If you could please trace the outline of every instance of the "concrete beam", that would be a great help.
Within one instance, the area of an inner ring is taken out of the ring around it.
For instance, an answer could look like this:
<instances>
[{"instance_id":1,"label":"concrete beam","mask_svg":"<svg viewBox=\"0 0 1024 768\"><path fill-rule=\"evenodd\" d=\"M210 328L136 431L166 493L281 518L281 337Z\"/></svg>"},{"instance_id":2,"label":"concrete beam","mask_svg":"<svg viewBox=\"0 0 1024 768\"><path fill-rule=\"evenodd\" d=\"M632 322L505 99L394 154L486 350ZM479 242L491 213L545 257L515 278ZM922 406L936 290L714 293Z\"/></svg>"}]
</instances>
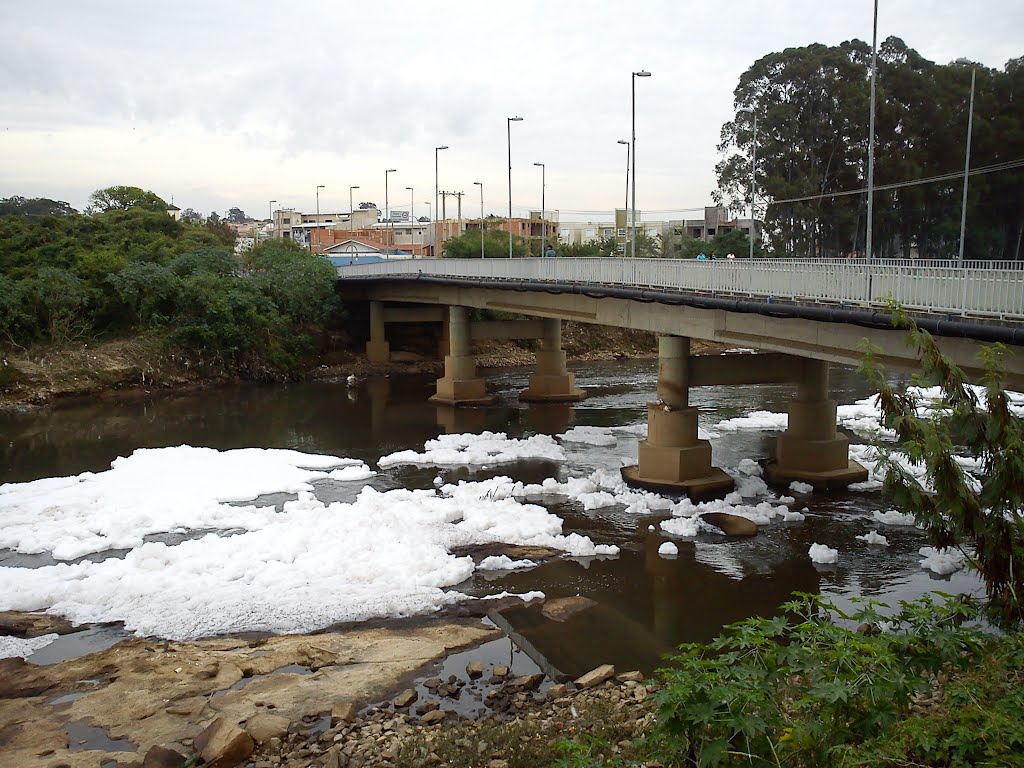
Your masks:
<instances>
[{"instance_id":1,"label":"concrete beam","mask_svg":"<svg viewBox=\"0 0 1024 768\"><path fill-rule=\"evenodd\" d=\"M799 381L801 377L801 358L790 355L775 353L765 354L735 354L694 356L689 359L689 386L732 385L788 383Z\"/></svg>"},{"instance_id":2,"label":"concrete beam","mask_svg":"<svg viewBox=\"0 0 1024 768\"><path fill-rule=\"evenodd\" d=\"M539 339L544 337L544 320L501 320L487 321L477 320L470 323L470 336L473 341L490 340Z\"/></svg>"},{"instance_id":3,"label":"concrete beam","mask_svg":"<svg viewBox=\"0 0 1024 768\"><path fill-rule=\"evenodd\" d=\"M441 322L445 320L444 307L419 306L421 307L388 307L383 310L383 323L409 323L432 322Z\"/></svg>"}]
</instances>

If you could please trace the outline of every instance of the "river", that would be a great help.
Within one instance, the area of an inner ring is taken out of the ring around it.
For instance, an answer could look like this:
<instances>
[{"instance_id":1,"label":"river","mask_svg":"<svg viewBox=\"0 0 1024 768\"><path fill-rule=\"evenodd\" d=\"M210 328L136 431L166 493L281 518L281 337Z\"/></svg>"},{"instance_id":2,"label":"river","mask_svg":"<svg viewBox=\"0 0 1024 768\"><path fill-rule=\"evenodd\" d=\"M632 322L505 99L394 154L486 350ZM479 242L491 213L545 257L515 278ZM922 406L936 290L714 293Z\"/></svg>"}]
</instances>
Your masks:
<instances>
[{"instance_id":1,"label":"river","mask_svg":"<svg viewBox=\"0 0 1024 768\"><path fill-rule=\"evenodd\" d=\"M621 548L617 556L558 559L521 571L481 571L454 589L472 595L541 590L550 598L580 595L599 605L565 621L550 621L536 603L508 610L496 620L521 645L559 671L572 675L609 660L621 668L655 669L663 655L681 642L711 640L723 625L755 614L772 615L793 591L825 594L843 607L859 596L895 603L934 591L978 593L979 580L963 571L941 578L921 568L918 549L927 543L922 532L910 526L880 526L871 513L889 509L876 490L812 495L794 506L807 509L804 521L768 525L753 539L731 539L707 535L679 541L679 556L666 558L657 554L666 534L648 529L666 515L635 516L619 505L586 511L576 502L547 502L548 509L565 520L563 528ZM524 405L515 398L531 371L523 367L483 371L500 402L487 409L447 409L427 404L434 378L416 375L369 378L349 387L344 379L311 381L281 386L241 385L147 399L104 402L31 413L0 413L0 484L105 470L112 460L140 448L187 444L222 449L245 447L283 448L361 459L374 468L379 457L404 449L422 450L423 442L444 432L503 431L511 437L562 433L572 426L627 427L643 423L656 386L656 361L626 361L573 365L578 384L588 389L589 398L576 405ZM529 483L587 476L597 468L615 468L636 455L636 437L623 430L614 447L566 443L566 462L531 461L491 468L442 469L446 481L504 475ZM760 410L785 412L793 387L761 385L694 389L690 400L701 409L701 427L712 431L720 421ZM772 455L774 432L721 431L712 439L714 463L724 468ZM381 471L368 482L379 489L428 488L438 469L401 466ZM842 405L873 394L855 371L833 369L832 394ZM54 563L47 554L26 555L0 549L0 566L33 567ZM816 565L807 555L811 543L825 544L841 552L836 565ZM359 489L330 487L317 494L325 501L348 498ZM870 545L854 537L881 528L890 546ZM93 554L91 559L125 555L122 551Z\"/></svg>"}]
</instances>

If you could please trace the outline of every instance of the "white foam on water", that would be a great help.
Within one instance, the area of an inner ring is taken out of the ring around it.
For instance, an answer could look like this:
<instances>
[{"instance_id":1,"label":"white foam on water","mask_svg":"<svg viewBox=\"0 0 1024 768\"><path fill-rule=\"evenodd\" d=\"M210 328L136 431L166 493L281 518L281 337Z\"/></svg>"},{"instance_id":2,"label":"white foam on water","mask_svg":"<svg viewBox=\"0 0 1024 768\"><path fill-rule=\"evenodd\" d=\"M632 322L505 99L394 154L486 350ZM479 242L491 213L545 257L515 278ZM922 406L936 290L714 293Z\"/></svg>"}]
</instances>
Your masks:
<instances>
[{"instance_id":1,"label":"white foam on water","mask_svg":"<svg viewBox=\"0 0 1024 768\"><path fill-rule=\"evenodd\" d=\"M393 453L378 459L378 466L383 468L405 464L423 466L480 466L515 462L525 460L543 460L562 461L566 458L563 448L549 435L535 435L522 439L508 438L507 434L486 431L480 434L448 434L426 441L423 452L406 450Z\"/></svg>"},{"instance_id":2,"label":"white foam on water","mask_svg":"<svg viewBox=\"0 0 1024 768\"><path fill-rule=\"evenodd\" d=\"M664 542L659 546L658 553L661 557L669 556L674 556L678 555L678 546L672 542Z\"/></svg>"},{"instance_id":3,"label":"white foam on water","mask_svg":"<svg viewBox=\"0 0 1024 768\"><path fill-rule=\"evenodd\" d=\"M871 530L867 534L855 536L856 539L864 541L869 544L884 546L889 546L888 540L885 536L878 533L877 530Z\"/></svg>"},{"instance_id":4,"label":"white foam on water","mask_svg":"<svg viewBox=\"0 0 1024 768\"><path fill-rule=\"evenodd\" d=\"M615 444L617 440L609 427L581 426L577 426L564 433L557 435L558 439L564 442L573 443L583 443L598 446L610 446Z\"/></svg>"},{"instance_id":5,"label":"white foam on water","mask_svg":"<svg viewBox=\"0 0 1024 768\"><path fill-rule=\"evenodd\" d=\"M929 546L919 548L919 553L923 558L920 562L921 567L929 570L939 575L947 575L962 569L964 565L964 556L960 551L950 548L937 549Z\"/></svg>"},{"instance_id":6,"label":"white foam on water","mask_svg":"<svg viewBox=\"0 0 1024 768\"><path fill-rule=\"evenodd\" d=\"M838 550L834 549L822 544L814 543L809 548L808 554L812 562L823 564L833 564L837 562L838 558Z\"/></svg>"},{"instance_id":7,"label":"white foam on water","mask_svg":"<svg viewBox=\"0 0 1024 768\"><path fill-rule=\"evenodd\" d=\"M47 634L31 638L20 638L8 636L0 636L0 659L17 657L28 658L36 651L48 645L60 636L56 634Z\"/></svg>"}]
</instances>

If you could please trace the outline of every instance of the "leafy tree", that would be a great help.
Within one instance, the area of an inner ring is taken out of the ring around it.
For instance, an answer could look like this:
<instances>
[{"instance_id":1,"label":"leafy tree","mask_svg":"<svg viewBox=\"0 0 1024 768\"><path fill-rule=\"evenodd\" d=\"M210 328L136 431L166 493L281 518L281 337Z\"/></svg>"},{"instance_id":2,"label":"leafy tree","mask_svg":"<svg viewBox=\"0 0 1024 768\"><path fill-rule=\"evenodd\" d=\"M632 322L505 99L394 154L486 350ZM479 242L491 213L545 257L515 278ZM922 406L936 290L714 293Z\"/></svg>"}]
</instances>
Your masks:
<instances>
[{"instance_id":1,"label":"leafy tree","mask_svg":"<svg viewBox=\"0 0 1024 768\"><path fill-rule=\"evenodd\" d=\"M922 330L900 309L894 307L894 322L908 329L908 342L920 351L922 371L914 383L940 385L942 401L930 402L914 390L899 392L884 374L870 350L863 369L879 390L879 400L886 426L895 431L908 466L925 470L921 479L884 447L880 445L881 466L886 472L884 489L902 509L914 514L917 521L924 526L936 548L958 547L984 580L992 615L1005 625L1019 625L1024 619L1024 421L1011 410L1009 398L1003 387L1005 348L999 344L980 353L986 370L983 393L968 384L963 372L939 350L930 334ZM980 465L980 476L970 475L955 457L960 446Z\"/></svg>"},{"instance_id":2,"label":"leafy tree","mask_svg":"<svg viewBox=\"0 0 1024 768\"><path fill-rule=\"evenodd\" d=\"M337 274L331 262L319 255L315 255L292 241L283 239L273 239L260 243L245 255L245 263L256 285L272 300L279 311L297 323L324 323L340 307L334 287Z\"/></svg>"},{"instance_id":3,"label":"leafy tree","mask_svg":"<svg viewBox=\"0 0 1024 768\"><path fill-rule=\"evenodd\" d=\"M250 221L248 215L240 209L236 207L232 207L228 212L226 219L228 222L240 224Z\"/></svg>"},{"instance_id":4,"label":"leafy tree","mask_svg":"<svg viewBox=\"0 0 1024 768\"><path fill-rule=\"evenodd\" d=\"M574 243L562 245L558 247L560 257L574 257L578 258L597 257L606 255L601 249L598 243L592 241L584 243Z\"/></svg>"},{"instance_id":5,"label":"leafy tree","mask_svg":"<svg viewBox=\"0 0 1024 768\"><path fill-rule=\"evenodd\" d=\"M361 202L357 205L359 210L364 210L373 209L377 208L376 204L372 202Z\"/></svg>"},{"instance_id":6,"label":"leafy tree","mask_svg":"<svg viewBox=\"0 0 1024 768\"><path fill-rule=\"evenodd\" d=\"M23 216L65 216L77 213L78 212L67 203L62 201L56 201L46 198L26 198L19 196L13 196L9 198L0 199L0 216L10 215Z\"/></svg>"},{"instance_id":7,"label":"leafy tree","mask_svg":"<svg viewBox=\"0 0 1024 768\"><path fill-rule=\"evenodd\" d=\"M166 213L168 205L165 201L153 193L134 186L114 186L94 191L89 198L86 211L92 214L123 210L134 208Z\"/></svg>"},{"instance_id":8,"label":"leafy tree","mask_svg":"<svg viewBox=\"0 0 1024 768\"><path fill-rule=\"evenodd\" d=\"M190 207L183 210L180 214L180 220L184 222L202 222L203 216Z\"/></svg>"},{"instance_id":9,"label":"leafy tree","mask_svg":"<svg viewBox=\"0 0 1024 768\"><path fill-rule=\"evenodd\" d=\"M480 230L467 230L458 236L444 241L442 254L444 258L480 258ZM507 258L509 254L509 234L498 229L486 228L484 234L484 250L485 258ZM527 240L519 236L513 236L513 257L521 257L529 255Z\"/></svg>"},{"instance_id":10,"label":"leafy tree","mask_svg":"<svg viewBox=\"0 0 1024 768\"><path fill-rule=\"evenodd\" d=\"M734 92L737 116L723 127L716 199L733 207L749 205L751 160L755 145L752 110L757 114L757 216L764 219L773 250L800 256L844 256L864 253L866 234L866 198L862 195L828 196L866 187L871 46L854 39L834 47L817 44L776 52L759 59L742 75ZM1024 74L1020 58L1010 61L1002 72L961 60L942 66L927 60L898 38L892 36L880 44L877 95L875 184L879 186L955 172L963 163L951 163L951 158L963 158L972 67L978 69L971 165L979 167L1024 157ZM910 256L912 247L926 257L953 256L958 250L961 178L946 181L875 191L872 246L877 256ZM970 178L966 253L975 258L1015 258L1024 228L1024 169L1013 169Z\"/></svg>"}]
</instances>

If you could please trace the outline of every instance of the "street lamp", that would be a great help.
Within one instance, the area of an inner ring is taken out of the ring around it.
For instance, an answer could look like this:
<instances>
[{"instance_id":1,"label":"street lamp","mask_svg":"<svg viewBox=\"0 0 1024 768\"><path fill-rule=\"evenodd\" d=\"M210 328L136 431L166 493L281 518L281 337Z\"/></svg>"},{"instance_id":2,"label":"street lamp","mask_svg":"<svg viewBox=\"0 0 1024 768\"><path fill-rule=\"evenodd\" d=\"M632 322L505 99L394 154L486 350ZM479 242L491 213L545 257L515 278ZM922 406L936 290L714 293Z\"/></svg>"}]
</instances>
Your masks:
<instances>
[{"instance_id":1,"label":"street lamp","mask_svg":"<svg viewBox=\"0 0 1024 768\"><path fill-rule=\"evenodd\" d=\"M626 253L626 244L628 239L627 234L627 226L628 222L627 218L629 209L629 182L630 160L630 142L627 140L618 140L617 143L626 147L626 166L625 189L625 194L623 228L623 257Z\"/></svg>"},{"instance_id":2,"label":"street lamp","mask_svg":"<svg viewBox=\"0 0 1024 768\"><path fill-rule=\"evenodd\" d=\"M508 157L509 161L508 172L509 210L508 220L509 236L509 258L512 258L513 253L512 218L512 206L511 159L510 126L512 121L521 121L524 119L519 116L507 117L508 151Z\"/></svg>"},{"instance_id":3,"label":"street lamp","mask_svg":"<svg viewBox=\"0 0 1024 768\"><path fill-rule=\"evenodd\" d=\"M446 144L435 148L435 197L433 210L441 210L438 204L439 193L438 158L438 152L449 148ZM435 257L437 254L437 246L438 234L437 223L432 220L434 246L433 248Z\"/></svg>"},{"instance_id":4,"label":"street lamp","mask_svg":"<svg viewBox=\"0 0 1024 768\"><path fill-rule=\"evenodd\" d=\"M472 183L480 187L480 220L479 225L480 229L481 251L481 258L485 258L484 241L484 209L483 186L482 182L476 181Z\"/></svg>"},{"instance_id":5,"label":"street lamp","mask_svg":"<svg viewBox=\"0 0 1024 768\"><path fill-rule=\"evenodd\" d=\"M414 207L414 187L408 186L404 189L410 191L410 246L414 245L414 230L413 228L415 224Z\"/></svg>"},{"instance_id":6,"label":"street lamp","mask_svg":"<svg viewBox=\"0 0 1024 768\"><path fill-rule=\"evenodd\" d=\"M353 204L353 190L361 187L357 185L353 185L355 186L350 186L350 214L349 223L350 231L352 228Z\"/></svg>"},{"instance_id":7,"label":"street lamp","mask_svg":"<svg viewBox=\"0 0 1024 768\"><path fill-rule=\"evenodd\" d=\"M752 143L752 157L750 187L750 196L751 200L750 207L751 221L749 258L753 259L754 235L756 226L755 217L755 187L756 155L757 145L756 141L757 125L757 114L753 108L741 108L736 114L747 113L752 114L753 120Z\"/></svg>"},{"instance_id":8,"label":"street lamp","mask_svg":"<svg viewBox=\"0 0 1024 768\"><path fill-rule=\"evenodd\" d=\"M390 222L388 196L388 175L392 172L396 172L396 169L387 169L385 172L385 221L386 223ZM388 245L393 245L393 226L391 232L391 243Z\"/></svg>"},{"instance_id":9,"label":"street lamp","mask_svg":"<svg viewBox=\"0 0 1024 768\"><path fill-rule=\"evenodd\" d=\"M635 193L636 185L635 175L636 165L636 143L635 120L635 81L637 77L651 77L651 72L642 70L637 72L632 72L631 85L632 135L632 154L633 158L632 181L632 212L631 216L632 220L631 239L631 253L635 258L636 212L636 197Z\"/></svg>"},{"instance_id":10,"label":"street lamp","mask_svg":"<svg viewBox=\"0 0 1024 768\"><path fill-rule=\"evenodd\" d=\"M546 184L546 167L544 163L536 162L533 164L542 168L542 210L541 214L542 236L541 256L546 255L546 221L545 216L546 210L545 206Z\"/></svg>"},{"instance_id":11,"label":"street lamp","mask_svg":"<svg viewBox=\"0 0 1024 768\"><path fill-rule=\"evenodd\" d=\"M269 210L272 230L271 228L271 237L273 234L274 228L273 211L273 205L278 202L275 200L269 200Z\"/></svg>"},{"instance_id":12,"label":"street lamp","mask_svg":"<svg viewBox=\"0 0 1024 768\"><path fill-rule=\"evenodd\" d=\"M316 190L316 228L318 244L318 251L320 247L321 239L319 234L320 226L319 189L325 188L325 185L317 185ZM312 244L310 238L310 253L312 250Z\"/></svg>"}]
</instances>

